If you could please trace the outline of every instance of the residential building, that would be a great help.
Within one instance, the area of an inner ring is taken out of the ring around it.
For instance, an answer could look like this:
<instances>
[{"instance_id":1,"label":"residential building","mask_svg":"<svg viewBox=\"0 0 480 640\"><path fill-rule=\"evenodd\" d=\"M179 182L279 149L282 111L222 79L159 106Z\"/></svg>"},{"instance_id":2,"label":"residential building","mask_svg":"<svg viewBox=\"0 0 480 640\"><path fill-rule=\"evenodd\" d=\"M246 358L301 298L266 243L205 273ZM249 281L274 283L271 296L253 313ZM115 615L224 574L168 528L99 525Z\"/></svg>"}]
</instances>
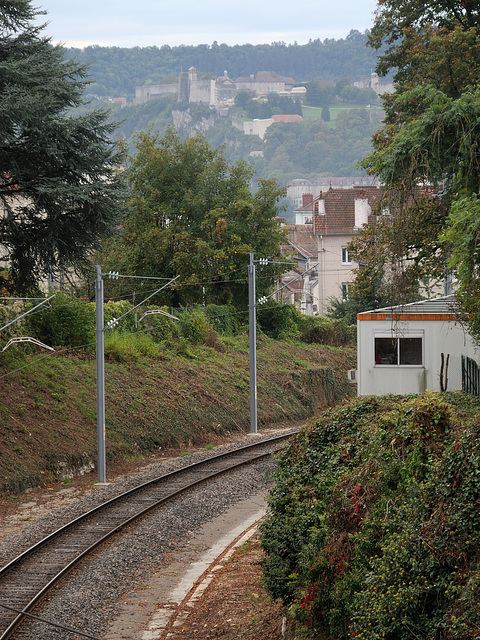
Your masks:
<instances>
[{"instance_id":1,"label":"residential building","mask_svg":"<svg viewBox=\"0 0 480 640\"><path fill-rule=\"evenodd\" d=\"M310 195L314 197L319 197L320 192L328 191L329 188L335 188L350 189L355 186L374 186L378 185L378 181L374 178L370 176L364 176L362 177L327 177L312 181L302 178L291 180L287 186L287 197L293 210L300 208L303 204L303 195Z\"/></svg>"},{"instance_id":2,"label":"residential building","mask_svg":"<svg viewBox=\"0 0 480 640\"><path fill-rule=\"evenodd\" d=\"M315 197L311 194L303 194L302 205L295 210L295 224L286 225L288 232L288 241L284 248L284 253L291 256L297 263L297 267L282 277L281 284L286 287L291 299L304 313L323 315L327 312L331 299L348 298L348 290L354 278L355 267L348 250L348 244L356 232L369 222L373 207L383 194L382 190L376 186L364 186L347 189L337 189L331 188ZM292 282L296 283L293 292L291 286ZM279 293L278 299L283 299Z\"/></svg>"}]
</instances>

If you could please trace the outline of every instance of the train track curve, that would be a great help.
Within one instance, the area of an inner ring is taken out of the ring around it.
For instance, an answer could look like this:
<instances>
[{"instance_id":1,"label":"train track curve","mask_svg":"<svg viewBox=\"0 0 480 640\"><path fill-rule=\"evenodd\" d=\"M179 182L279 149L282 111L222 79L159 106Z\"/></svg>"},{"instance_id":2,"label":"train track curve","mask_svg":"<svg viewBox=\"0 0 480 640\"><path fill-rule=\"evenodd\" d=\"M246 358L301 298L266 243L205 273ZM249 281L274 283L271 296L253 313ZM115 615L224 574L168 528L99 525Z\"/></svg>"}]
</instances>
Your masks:
<instances>
[{"instance_id":1,"label":"train track curve","mask_svg":"<svg viewBox=\"0 0 480 640\"><path fill-rule=\"evenodd\" d=\"M234 450L215 455L177 470L166 473L119 495L103 503L64 525L19 555L0 569L0 640L11 639L24 620L44 598L69 572L98 547L127 526L156 508L204 482L242 466L256 462L280 449L286 440L298 430L293 430L275 437L246 445Z\"/></svg>"}]
</instances>

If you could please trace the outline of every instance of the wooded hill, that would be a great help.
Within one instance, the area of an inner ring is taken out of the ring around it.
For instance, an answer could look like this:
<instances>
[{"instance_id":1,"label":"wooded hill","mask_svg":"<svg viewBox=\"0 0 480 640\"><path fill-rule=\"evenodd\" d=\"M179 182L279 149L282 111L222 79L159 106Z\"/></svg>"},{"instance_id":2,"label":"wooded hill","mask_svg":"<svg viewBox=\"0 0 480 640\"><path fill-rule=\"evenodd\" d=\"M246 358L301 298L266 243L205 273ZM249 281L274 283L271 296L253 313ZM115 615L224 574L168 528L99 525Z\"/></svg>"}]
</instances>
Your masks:
<instances>
[{"instance_id":1,"label":"wooded hill","mask_svg":"<svg viewBox=\"0 0 480 640\"><path fill-rule=\"evenodd\" d=\"M232 79L242 76L247 76L260 70L275 71L284 76L290 76L300 83L317 79L323 82L334 82L343 78L354 80L371 74L376 64L377 52L366 46L367 34L353 29L345 39L315 39L304 45L277 42L270 44L254 45L248 44L231 46L217 43L193 45L138 47L131 48L90 46L83 49L68 48L66 55L90 66L90 74L93 81L87 92L102 96L133 98L136 86L151 84L162 84L168 76L174 76L194 65L201 72L219 76L223 75L225 70Z\"/></svg>"},{"instance_id":2,"label":"wooded hill","mask_svg":"<svg viewBox=\"0 0 480 640\"><path fill-rule=\"evenodd\" d=\"M383 113L379 104L366 108L365 100L343 99L346 84L372 74L378 53L366 46L367 34L352 30L345 39L312 40L306 45L278 43L259 45L234 45L217 44L192 46L129 48L90 46L84 49L66 49L66 56L89 65L90 83L85 92L93 101L82 109L86 111L105 105L111 112L111 119L119 123L116 134L119 139L126 140L131 153L135 153L134 136L136 132L149 129L162 135L169 126L174 126L182 138L201 132L214 149L224 145L228 162L248 161L254 165L256 177L274 178L281 186L286 186L290 180L301 177L316 181L321 176L359 176L365 173L356 166L371 150L371 136L380 126ZM254 135L246 135L233 126L230 115L251 120L247 111L236 108L230 109L229 117L221 116L206 105L179 103L174 95L140 104L133 103L136 86L176 82L180 71L195 65L200 75L215 77L223 75L225 70L232 79L262 70L275 71L307 85L307 92L312 98L307 109L303 109L304 122L273 124L268 130L264 141ZM320 96L315 100L313 87L329 87L328 120ZM113 97L127 97L126 106L108 100Z\"/></svg>"}]
</instances>

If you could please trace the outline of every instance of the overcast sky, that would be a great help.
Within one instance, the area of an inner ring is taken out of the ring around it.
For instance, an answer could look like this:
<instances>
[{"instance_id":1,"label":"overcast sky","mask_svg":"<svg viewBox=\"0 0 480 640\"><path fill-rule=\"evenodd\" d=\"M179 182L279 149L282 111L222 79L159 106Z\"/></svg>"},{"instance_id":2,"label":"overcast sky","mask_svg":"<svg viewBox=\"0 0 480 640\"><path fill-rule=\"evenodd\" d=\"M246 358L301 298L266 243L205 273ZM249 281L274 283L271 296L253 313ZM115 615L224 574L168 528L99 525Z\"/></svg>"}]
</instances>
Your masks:
<instances>
[{"instance_id":1,"label":"overcast sky","mask_svg":"<svg viewBox=\"0 0 480 640\"><path fill-rule=\"evenodd\" d=\"M305 44L311 39L344 38L352 28L362 32L372 27L377 0L298 0L290 3L268 0L222 0L82 0L33 0L33 6L48 11L45 19L49 24L43 34L68 46L81 47L96 44L103 46L139 47L187 44L211 44L215 41L229 45L250 43L259 44L283 41L288 44L292 43Z\"/></svg>"}]
</instances>

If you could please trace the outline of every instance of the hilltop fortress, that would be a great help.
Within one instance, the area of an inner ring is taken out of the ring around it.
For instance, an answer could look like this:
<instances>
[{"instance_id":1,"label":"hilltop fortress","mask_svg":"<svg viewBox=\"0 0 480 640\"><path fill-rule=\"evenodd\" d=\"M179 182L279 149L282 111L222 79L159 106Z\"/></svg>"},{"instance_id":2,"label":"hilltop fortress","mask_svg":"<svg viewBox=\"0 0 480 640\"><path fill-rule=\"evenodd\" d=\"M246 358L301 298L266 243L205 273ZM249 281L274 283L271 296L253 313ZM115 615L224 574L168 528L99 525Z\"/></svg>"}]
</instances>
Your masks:
<instances>
[{"instance_id":1,"label":"hilltop fortress","mask_svg":"<svg viewBox=\"0 0 480 640\"><path fill-rule=\"evenodd\" d=\"M267 95L271 92L296 98L302 98L306 92L306 87L295 87L295 80L290 77L284 77L272 71L261 71L252 76L239 78L235 81L230 80L226 70L223 76L213 79L199 79L196 67L192 67L186 72L181 72L178 81L173 84L151 85L136 87L135 102L139 104L170 95L176 95L180 102L203 104L216 108L227 106L233 102L239 90L248 90L255 96Z\"/></svg>"}]
</instances>

